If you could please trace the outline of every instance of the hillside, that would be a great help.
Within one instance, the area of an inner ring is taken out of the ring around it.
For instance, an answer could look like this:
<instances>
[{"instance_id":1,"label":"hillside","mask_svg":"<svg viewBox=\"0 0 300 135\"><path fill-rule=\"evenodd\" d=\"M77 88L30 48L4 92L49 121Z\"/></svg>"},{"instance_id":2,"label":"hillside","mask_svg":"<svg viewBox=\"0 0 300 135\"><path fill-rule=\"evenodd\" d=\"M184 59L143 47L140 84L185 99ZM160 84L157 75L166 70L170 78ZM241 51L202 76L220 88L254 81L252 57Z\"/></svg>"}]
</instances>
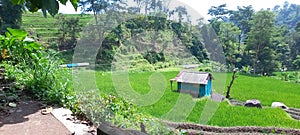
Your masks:
<instances>
[{"instance_id":1,"label":"hillside","mask_svg":"<svg viewBox=\"0 0 300 135\"><path fill-rule=\"evenodd\" d=\"M113 58L119 48L121 52L119 54L131 54L136 53L141 55L141 57L137 58L143 61L147 60L151 64L157 64L152 66L154 66L159 68L166 67L173 65L172 63L178 63L185 64L187 60L183 58L188 58L194 60L193 56L200 61L201 61L207 58L206 52L203 48L203 42L200 35L201 35L200 31L187 24L180 24L175 21L171 21L164 18L157 18L141 16L134 19L122 23L112 31L107 33L102 45L102 50L99 50L97 58L97 63L106 65L110 65ZM58 40L63 33L58 31L63 24L58 20L64 16L67 18L79 18L79 27L84 28L93 19L93 15L80 15L78 14L58 15L54 17L49 16L45 18L42 13L25 13L23 16L22 28L29 32L31 36L39 41L46 47L50 47L63 53L61 57L65 59L65 62L70 62L73 54L73 45L77 45L68 42L74 42L74 39L70 38L70 34L66 34L68 38L64 43ZM97 38L88 39L96 34L88 32L89 33L82 32L83 35L89 35L86 42L87 43L92 40L97 40ZM163 65L157 62L171 62ZM77 39L79 36L79 32L75 32ZM84 41L85 37L80 39ZM84 45L86 49L88 45ZM161 25L158 28L157 24ZM142 26L139 28L136 26ZM68 25L63 26L67 27Z\"/></svg>"},{"instance_id":2,"label":"hillside","mask_svg":"<svg viewBox=\"0 0 300 135\"><path fill-rule=\"evenodd\" d=\"M50 45L52 42L57 40L58 36L57 36L59 28L57 21L58 21L59 16L63 15L62 14L57 15L54 17L53 17L49 15L45 18L41 12L34 13L28 12L27 12L22 15L22 29L24 29L30 33L33 37L39 37L39 39L43 45ZM88 14L84 15L78 14L64 14L65 17L68 18L79 18L79 22L82 27L86 25L93 17L92 15Z\"/></svg>"}]
</instances>

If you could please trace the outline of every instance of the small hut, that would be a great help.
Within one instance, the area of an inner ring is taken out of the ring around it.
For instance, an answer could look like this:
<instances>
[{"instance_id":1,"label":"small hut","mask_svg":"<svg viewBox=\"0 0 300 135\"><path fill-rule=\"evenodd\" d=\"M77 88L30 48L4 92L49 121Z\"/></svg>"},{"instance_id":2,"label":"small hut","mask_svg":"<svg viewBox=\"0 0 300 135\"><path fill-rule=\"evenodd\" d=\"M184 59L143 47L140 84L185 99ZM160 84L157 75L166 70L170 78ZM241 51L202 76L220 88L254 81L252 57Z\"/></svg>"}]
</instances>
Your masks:
<instances>
[{"instance_id":1,"label":"small hut","mask_svg":"<svg viewBox=\"0 0 300 135\"><path fill-rule=\"evenodd\" d=\"M194 97L197 97L210 96L212 92L212 80L213 78L211 74L209 73L204 72L186 71L181 71L176 77L170 80L171 86L172 91L172 84L175 80L176 83L177 81L178 91L182 93L186 93L190 94Z\"/></svg>"}]
</instances>

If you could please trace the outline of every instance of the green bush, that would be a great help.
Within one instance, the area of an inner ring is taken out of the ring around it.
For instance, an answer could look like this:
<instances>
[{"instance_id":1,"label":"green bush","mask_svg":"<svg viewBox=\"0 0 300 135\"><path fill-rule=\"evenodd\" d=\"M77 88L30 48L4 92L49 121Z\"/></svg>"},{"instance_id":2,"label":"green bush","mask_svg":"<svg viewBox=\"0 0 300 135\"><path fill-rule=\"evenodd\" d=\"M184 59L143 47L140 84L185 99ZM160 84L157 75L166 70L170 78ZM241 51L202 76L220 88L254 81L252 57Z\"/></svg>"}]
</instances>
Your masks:
<instances>
[{"instance_id":1,"label":"green bush","mask_svg":"<svg viewBox=\"0 0 300 135\"><path fill-rule=\"evenodd\" d=\"M148 51L143 55L144 59L146 59L149 63L153 64L159 62L164 62L166 60L165 55L163 51L159 52L153 51L154 50L150 50Z\"/></svg>"},{"instance_id":2,"label":"green bush","mask_svg":"<svg viewBox=\"0 0 300 135\"><path fill-rule=\"evenodd\" d=\"M151 65L147 60L142 57L143 56L139 54L123 55L118 54L120 55L116 56L118 59L118 61L113 63L112 70L120 71L121 70L128 70L130 72L137 72L152 71L154 70L154 66Z\"/></svg>"},{"instance_id":3,"label":"green bush","mask_svg":"<svg viewBox=\"0 0 300 135\"><path fill-rule=\"evenodd\" d=\"M293 74L288 74L288 79L292 80L296 78L295 77Z\"/></svg>"},{"instance_id":4,"label":"green bush","mask_svg":"<svg viewBox=\"0 0 300 135\"><path fill-rule=\"evenodd\" d=\"M207 68L203 71L207 72L211 72L212 70L209 68Z\"/></svg>"},{"instance_id":5,"label":"green bush","mask_svg":"<svg viewBox=\"0 0 300 135\"><path fill-rule=\"evenodd\" d=\"M174 66L174 62L169 62L165 61L167 62L158 62L154 64L155 70L160 69L167 68L173 66Z\"/></svg>"},{"instance_id":6,"label":"green bush","mask_svg":"<svg viewBox=\"0 0 300 135\"><path fill-rule=\"evenodd\" d=\"M206 72L212 72L212 69L210 67L206 67L204 68L200 68L199 71Z\"/></svg>"},{"instance_id":7,"label":"green bush","mask_svg":"<svg viewBox=\"0 0 300 135\"><path fill-rule=\"evenodd\" d=\"M146 127L148 134L171 134L174 132L171 130L166 128L166 126L156 119L149 115L142 114L140 109L131 103L122 98L113 95L101 94L101 96L98 95L98 92L90 90L92 91L81 93L79 100L82 106L81 107L82 110L91 121L96 125L100 125L101 122L108 121L117 126L123 128L128 128L141 131L140 124L143 123Z\"/></svg>"},{"instance_id":8,"label":"green bush","mask_svg":"<svg viewBox=\"0 0 300 135\"><path fill-rule=\"evenodd\" d=\"M76 100L73 88L70 79L70 74L68 70L58 67L62 62L59 58L55 56L57 54L53 51L49 50L45 50L44 47L36 42L26 40L27 32L19 30L13 29L9 29L5 37L0 35L0 48L1 52L6 52L0 56L5 56L0 58L1 65L5 67L6 71L5 73L7 77L11 78L15 78L16 84L17 86L25 88L26 92L31 94L35 97L46 102L51 103L67 106L73 109L76 104Z\"/></svg>"}]
</instances>

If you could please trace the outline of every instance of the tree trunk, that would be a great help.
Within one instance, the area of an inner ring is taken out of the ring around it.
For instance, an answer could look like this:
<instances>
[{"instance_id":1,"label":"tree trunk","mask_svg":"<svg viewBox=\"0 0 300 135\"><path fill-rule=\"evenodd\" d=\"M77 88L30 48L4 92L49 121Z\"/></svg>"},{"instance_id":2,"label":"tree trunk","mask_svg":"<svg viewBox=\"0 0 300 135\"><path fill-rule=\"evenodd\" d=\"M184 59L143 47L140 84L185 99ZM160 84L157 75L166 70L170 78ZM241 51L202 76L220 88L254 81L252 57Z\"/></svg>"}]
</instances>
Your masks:
<instances>
[{"instance_id":1,"label":"tree trunk","mask_svg":"<svg viewBox=\"0 0 300 135\"><path fill-rule=\"evenodd\" d=\"M230 86L227 86L226 98L229 99L230 97L230 91L236 77L236 75L235 75L237 71L235 70L234 70L231 81L229 85Z\"/></svg>"}]
</instances>

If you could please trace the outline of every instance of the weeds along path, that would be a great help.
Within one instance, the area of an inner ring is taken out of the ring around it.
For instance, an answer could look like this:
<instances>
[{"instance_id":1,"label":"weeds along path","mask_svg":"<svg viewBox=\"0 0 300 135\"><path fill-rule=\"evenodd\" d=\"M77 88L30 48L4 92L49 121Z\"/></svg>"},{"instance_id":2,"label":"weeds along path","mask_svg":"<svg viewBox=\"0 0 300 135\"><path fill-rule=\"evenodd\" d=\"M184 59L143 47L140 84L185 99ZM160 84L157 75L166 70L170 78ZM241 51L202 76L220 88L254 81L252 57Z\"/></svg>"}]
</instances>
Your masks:
<instances>
[{"instance_id":1,"label":"weeds along path","mask_svg":"<svg viewBox=\"0 0 300 135\"><path fill-rule=\"evenodd\" d=\"M192 135L195 134L214 134L218 133L223 134L264 134L268 133L287 134L300 134L300 130L296 129L281 128L273 127L263 127L251 126L247 126L227 127L220 127L203 125L190 123L186 123L163 121L165 124L172 128L177 129L183 129L187 130L188 134Z\"/></svg>"}]
</instances>

